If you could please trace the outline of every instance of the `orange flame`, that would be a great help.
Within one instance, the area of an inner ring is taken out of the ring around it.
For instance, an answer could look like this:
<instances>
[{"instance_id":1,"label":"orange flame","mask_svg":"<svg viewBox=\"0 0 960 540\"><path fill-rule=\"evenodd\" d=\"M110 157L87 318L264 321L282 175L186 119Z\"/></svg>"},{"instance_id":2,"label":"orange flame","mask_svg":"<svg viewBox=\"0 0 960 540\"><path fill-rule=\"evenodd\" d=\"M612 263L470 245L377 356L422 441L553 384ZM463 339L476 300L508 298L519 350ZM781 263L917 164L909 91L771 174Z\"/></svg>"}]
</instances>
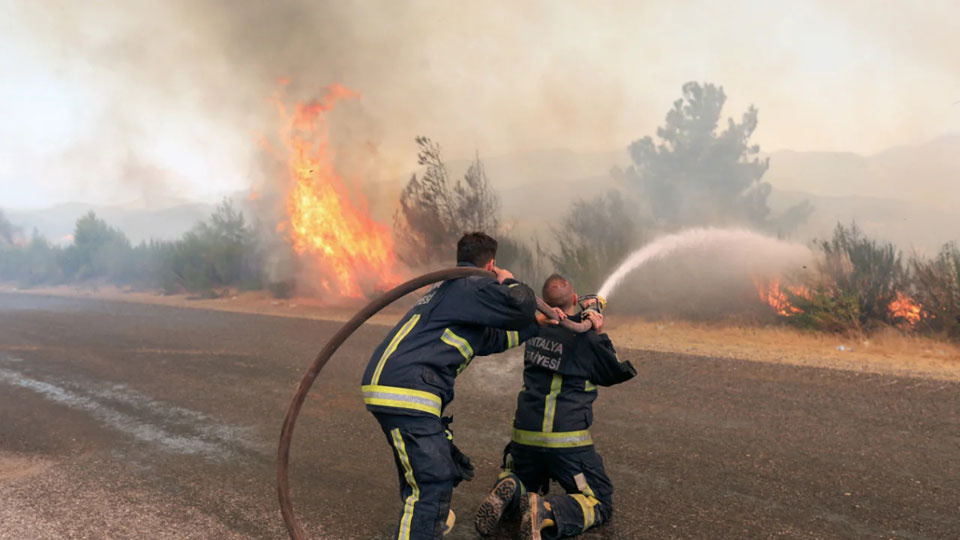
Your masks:
<instances>
[{"instance_id":1,"label":"orange flame","mask_svg":"<svg viewBox=\"0 0 960 540\"><path fill-rule=\"evenodd\" d=\"M786 293L781 288L781 284L779 279L775 279L766 284L763 282L755 279L754 284L761 299L773 308L778 315L788 317L802 313L803 310L791 304ZM809 297L809 292L806 287L799 285L789 286L786 289L795 295L803 297Z\"/></svg>"},{"instance_id":2,"label":"orange flame","mask_svg":"<svg viewBox=\"0 0 960 540\"><path fill-rule=\"evenodd\" d=\"M922 305L909 296L903 293L898 291L894 300L889 304L888 308L892 316L903 320L905 325L912 328L919 322L923 316L924 312Z\"/></svg>"},{"instance_id":3,"label":"orange flame","mask_svg":"<svg viewBox=\"0 0 960 540\"><path fill-rule=\"evenodd\" d=\"M325 115L338 100L359 97L356 93L339 84L328 88L325 96L318 100L297 104L291 114L279 97L274 100L285 122L281 134L288 151L288 168L292 181L286 202L289 220L279 225L277 229L287 231L295 253L315 263L321 276L320 283L326 292L352 298L363 297L365 292L394 284L399 281L393 272L395 261L391 234L388 228L376 222L370 217L365 198L358 190L351 191L334 168L328 149L328 139Z\"/></svg>"}]
</instances>

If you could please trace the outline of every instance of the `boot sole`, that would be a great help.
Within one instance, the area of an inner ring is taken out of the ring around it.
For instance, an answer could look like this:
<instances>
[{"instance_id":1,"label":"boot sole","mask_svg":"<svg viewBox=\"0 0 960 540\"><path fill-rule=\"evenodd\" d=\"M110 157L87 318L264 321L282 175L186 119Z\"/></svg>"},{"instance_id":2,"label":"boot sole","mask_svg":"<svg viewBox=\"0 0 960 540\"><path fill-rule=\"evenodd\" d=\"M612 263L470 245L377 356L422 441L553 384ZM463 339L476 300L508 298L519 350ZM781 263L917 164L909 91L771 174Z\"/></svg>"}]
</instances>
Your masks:
<instances>
[{"instance_id":1,"label":"boot sole","mask_svg":"<svg viewBox=\"0 0 960 540\"><path fill-rule=\"evenodd\" d=\"M542 540L540 528L534 525L539 523L538 508L537 499L539 495L528 493L522 497L521 503L523 510L523 515L520 533L523 540Z\"/></svg>"},{"instance_id":2,"label":"boot sole","mask_svg":"<svg viewBox=\"0 0 960 540\"><path fill-rule=\"evenodd\" d=\"M475 522L475 527L478 533L483 536L489 536L495 531L501 520L504 512L510 500L512 500L517 490L517 485L515 481L511 479L507 479L498 483L494 490L486 497L477 510Z\"/></svg>"}]
</instances>

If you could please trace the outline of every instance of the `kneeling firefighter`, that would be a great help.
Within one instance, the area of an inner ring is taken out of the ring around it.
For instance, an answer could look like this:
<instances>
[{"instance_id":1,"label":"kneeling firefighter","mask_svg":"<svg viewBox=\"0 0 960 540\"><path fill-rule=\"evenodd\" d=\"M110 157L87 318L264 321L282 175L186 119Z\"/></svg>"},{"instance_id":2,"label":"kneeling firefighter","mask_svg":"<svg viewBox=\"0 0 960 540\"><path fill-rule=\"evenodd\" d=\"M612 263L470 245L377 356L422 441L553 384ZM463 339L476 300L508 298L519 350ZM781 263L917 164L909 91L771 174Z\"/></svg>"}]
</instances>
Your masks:
<instances>
[{"instance_id":1,"label":"kneeling firefighter","mask_svg":"<svg viewBox=\"0 0 960 540\"><path fill-rule=\"evenodd\" d=\"M604 469L602 460L594 448L589 429L593 419L593 405L600 386L609 386L627 381L637 374L630 362L620 362L608 336L602 332L604 299L595 296L578 298L568 280L556 274L547 279L543 288L543 299L550 306L561 309L571 320L590 319L594 329L580 334L559 326L538 327L538 334L526 341L524 360L524 385L519 395L511 441L504 451L503 471L493 489L477 510L474 526L482 536L493 534L504 515L521 511L521 534L523 538L536 540L574 536L610 520L613 510L613 486ZM567 493L562 495L545 496L551 480L556 481ZM578 302L583 311L574 315Z\"/></svg>"},{"instance_id":2,"label":"kneeling firefighter","mask_svg":"<svg viewBox=\"0 0 960 540\"><path fill-rule=\"evenodd\" d=\"M497 277L470 277L436 283L397 324L375 351L363 375L362 392L366 406L376 417L393 451L403 504L396 535L399 540L426 540L438 538L450 531L455 518L450 506L453 489L464 479L473 479L473 465L452 443L451 418L443 416L444 408L454 399L454 380L476 356L495 354L518 345L538 330L535 317L536 297L530 288L514 279L511 272L495 267L497 241L481 232L463 235L457 245L457 266L475 266L494 272Z\"/></svg>"}]
</instances>

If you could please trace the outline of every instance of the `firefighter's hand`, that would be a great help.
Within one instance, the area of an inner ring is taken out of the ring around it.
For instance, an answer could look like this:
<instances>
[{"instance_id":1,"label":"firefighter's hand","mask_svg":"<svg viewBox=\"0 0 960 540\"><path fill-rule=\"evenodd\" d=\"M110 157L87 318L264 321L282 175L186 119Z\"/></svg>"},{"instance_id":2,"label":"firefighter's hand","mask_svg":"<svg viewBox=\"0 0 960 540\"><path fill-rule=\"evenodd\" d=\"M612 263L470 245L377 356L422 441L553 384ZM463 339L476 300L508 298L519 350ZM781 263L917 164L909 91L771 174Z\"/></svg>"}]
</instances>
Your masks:
<instances>
[{"instance_id":1,"label":"firefighter's hand","mask_svg":"<svg viewBox=\"0 0 960 540\"><path fill-rule=\"evenodd\" d=\"M497 267L493 267L493 270L496 275L496 278L499 283L503 283L506 279L514 279L514 275L508 270Z\"/></svg>"},{"instance_id":2,"label":"firefighter's hand","mask_svg":"<svg viewBox=\"0 0 960 540\"><path fill-rule=\"evenodd\" d=\"M602 314L593 310L589 310L584 313L584 315L587 319L591 321L594 330L598 333L602 333L602 329L604 324L604 318Z\"/></svg>"},{"instance_id":3,"label":"firefighter's hand","mask_svg":"<svg viewBox=\"0 0 960 540\"><path fill-rule=\"evenodd\" d=\"M558 308L551 308L551 314L557 318L552 319L539 311L535 314L537 323L539 326L544 327L554 325L558 325L560 320L566 319L566 314Z\"/></svg>"}]
</instances>

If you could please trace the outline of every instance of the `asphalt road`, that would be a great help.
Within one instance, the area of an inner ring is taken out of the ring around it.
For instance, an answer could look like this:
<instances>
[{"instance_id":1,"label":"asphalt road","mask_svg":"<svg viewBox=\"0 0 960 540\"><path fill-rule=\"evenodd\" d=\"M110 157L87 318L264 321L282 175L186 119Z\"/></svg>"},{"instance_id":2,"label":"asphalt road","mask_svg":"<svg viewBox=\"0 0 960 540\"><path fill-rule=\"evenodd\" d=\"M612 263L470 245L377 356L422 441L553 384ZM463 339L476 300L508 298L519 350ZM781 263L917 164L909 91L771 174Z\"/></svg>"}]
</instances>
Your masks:
<instances>
[{"instance_id":1,"label":"asphalt road","mask_svg":"<svg viewBox=\"0 0 960 540\"><path fill-rule=\"evenodd\" d=\"M275 496L275 449L282 418L296 381L338 323L80 299L0 293L0 538L285 538ZM640 373L633 382L600 391L593 434L616 488L615 520L587 538L960 538L960 383L624 350ZM358 386L365 360L388 329L372 325L359 330L322 373L307 402L296 431L292 456L295 508L313 538L389 538L401 505L390 450L372 417L363 409ZM458 445L476 461L479 477L456 490L453 507L461 519L451 538L474 538L470 515L494 479L521 381L519 353L475 361L458 383L454 428Z\"/></svg>"}]
</instances>

